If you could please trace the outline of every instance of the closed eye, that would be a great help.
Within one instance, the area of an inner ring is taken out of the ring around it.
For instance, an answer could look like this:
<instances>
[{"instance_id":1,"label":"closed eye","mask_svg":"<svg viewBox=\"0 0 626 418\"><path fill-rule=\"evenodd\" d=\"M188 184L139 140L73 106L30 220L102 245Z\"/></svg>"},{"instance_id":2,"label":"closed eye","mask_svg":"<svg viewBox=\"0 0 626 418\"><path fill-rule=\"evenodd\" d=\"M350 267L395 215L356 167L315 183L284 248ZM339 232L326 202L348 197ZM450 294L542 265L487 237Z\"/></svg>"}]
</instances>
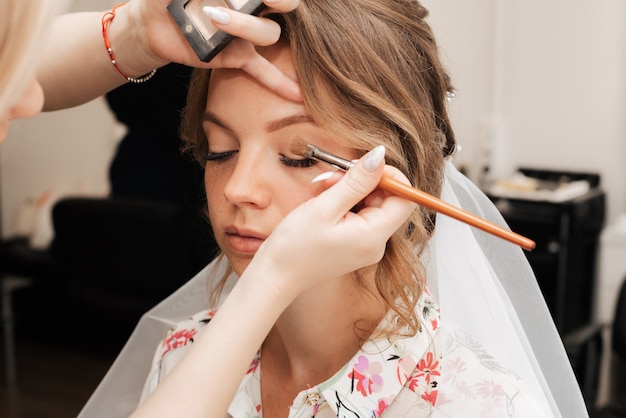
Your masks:
<instances>
[{"instance_id":1,"label":"closed eye","mask_svg":"<svg viewBox=\"0 0 626 418\"><path fill-rule=\"evenodd\" d=\"M205 153L205 157L206 161L218 161L225 160L231 157L236 153L239 151L234 150L233 151L215 152L211 152L209 151Z\"/></svg>"},{"instance_id":2,"label":"closed eye","mask_svg":"<svg viewBox=\"0 0 626 418\"><path fill-rule=\"evenodd\" d=\"M308 168L313 166L319 162L310 158L296 159L289 158L281 154L280 156L280 160L282 164L288 167L299 168ZM238 152L236 149L231 151L217 152L206 152L205 157L206 161L223 161L228 159Z\"/></svg>"},{"instance_id":3,"label":"closed eye","mask_svg":"<svg viewBox=\"0 0 626 418\"><path fill-rule=\"evenodd\" d=\"M281 163L288 167L301 168L306 168L311 167L318 163L319 161L308 158L300 159L292 159L282 155L280 157Z\"/></svg>"}]
</instances>

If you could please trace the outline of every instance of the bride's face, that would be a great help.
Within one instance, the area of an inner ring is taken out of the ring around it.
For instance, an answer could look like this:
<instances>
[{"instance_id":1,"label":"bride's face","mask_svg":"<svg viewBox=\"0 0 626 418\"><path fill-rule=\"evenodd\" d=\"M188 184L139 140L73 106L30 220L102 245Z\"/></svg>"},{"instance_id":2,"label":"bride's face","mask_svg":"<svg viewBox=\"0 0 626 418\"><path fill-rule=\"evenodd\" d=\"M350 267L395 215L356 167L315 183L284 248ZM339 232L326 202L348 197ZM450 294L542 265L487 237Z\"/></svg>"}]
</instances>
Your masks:
<instances>
[{"instance_id":1,"label":"bride's face","mask_svg":"<svg viewBox=\"0 0 626 418\"><path fill-rule=\"evenodd\" d=\"M320 187L310 182L318 174L332 169L328 166L302 157L291 152L290 145L294 139L304 140L346 158L357 158L354 151L343 146L313 121L303 104L289 101L275 94L240 70L219 69L212 72L204 120L204 130L208 139L208 153L205 175L206 189L210 219L217 242L230 261L236 273L241 274L262 243L285 216L302 203L321 192ZM264 50L264 56L286 73L296 78L288 47L274 46Z\"/></svg>"}]
</instances>

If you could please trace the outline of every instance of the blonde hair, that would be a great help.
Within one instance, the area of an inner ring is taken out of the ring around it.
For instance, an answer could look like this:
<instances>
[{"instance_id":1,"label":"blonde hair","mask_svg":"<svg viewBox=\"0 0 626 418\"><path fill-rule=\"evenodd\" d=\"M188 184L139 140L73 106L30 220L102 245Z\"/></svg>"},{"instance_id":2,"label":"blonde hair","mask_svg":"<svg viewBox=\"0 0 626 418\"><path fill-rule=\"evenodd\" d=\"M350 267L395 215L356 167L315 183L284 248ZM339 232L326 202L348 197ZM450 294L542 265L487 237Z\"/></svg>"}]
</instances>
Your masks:
<instances>
[{"instance_id":1,"label":"blonde hair","mask_svg":"<svg viewBox=\"0 0 626 418\"><path fill-rule=\"evenodd\" d=\"M66 4L65 0L1 0L0 5L0 115L4 115L17 102L28 85L34 77L41 52L45 45L51 20Z\"/></svg>"},{"instance_id":2,"label":"blonde hair","mask_svg":"<svg viewBox=\"0 0 626 418\"><path fill-rule=\"evenodd\" d=\"M334 137L363 154L377 145L384 144L387 149L386 162L401 170L415 186L438 197L441 191L444 158L454 151L455 141L446 108L447 94L452 88L438 55L438 49L432 32L426 21L427 11L417 0L303 0L293 12L272 17L283 25L283 36L290 46L296 73L302 89L305 106L314 120ZM414 334L421 328L415 310L425 284L425 271L419 257L433 231L435 214L420 206L406 225L395 233L387 244L385 255L378 265L375 279L376 291L395 318L381 334L390 337L399 334ZM196 157L201 159L206 142L202 128L202 116L206 102L210 72L198 70L192 80L183 127L183 138Z\"/></svg>"}]
</instances>

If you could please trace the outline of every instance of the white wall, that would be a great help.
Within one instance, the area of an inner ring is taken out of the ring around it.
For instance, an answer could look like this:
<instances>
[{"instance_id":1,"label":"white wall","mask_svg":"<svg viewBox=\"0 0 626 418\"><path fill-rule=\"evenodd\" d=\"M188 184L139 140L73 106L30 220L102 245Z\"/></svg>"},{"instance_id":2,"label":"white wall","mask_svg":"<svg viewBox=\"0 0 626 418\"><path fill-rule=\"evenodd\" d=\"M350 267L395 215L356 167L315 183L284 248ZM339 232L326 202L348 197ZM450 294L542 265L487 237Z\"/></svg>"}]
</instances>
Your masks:
<instances>
[{"instance_id":1,"label":"white wall","mask_svg":"<svg viewBox=\"0 0 626 418\"><path fill-rule=\"evenodd\" d=\"M609 222L626 210L626 48L626 3L622 0L576 0L528 0L524 1L494 0L478 0L470 2L447 0L425 0L424 4L431 9L431 23L436 33L458 91L452 114L459 142L465 149L457 156L457 162L468 167L470 173L476 181L484 154L490 157L492 173L498 177L506 176L517 166L599 172L608 197L607 217Z\"/></svg>"},{"instance_id":2,"label":"white wall","mask_svg":"<svg viewBox=\"0 0 626 418\"><path fill-rule=\"evenodd\" d=\"M20 216L20 208L39 199L48 191L52 198L64 193L98 194L102 195L108 193L108 167L117 143L120 131L102 98L74 109L42 114L32 119L13 121L7 139L0 146L0 205L2 237L9 237L15 234L19 228L17 220ZM113 4L114 0L75 0L71 10L105 10Z\"/></svg>"},{"instance_id":3,"label":"white wall","mask_svg":"<svg viewBox=\"0 0 626 418\"><path fill-rule=\"evenodd\" d=\"M2 232L4 237L13 236L18 228L16 224L20 208L39 199L48 191L53 199L68 194L102 195L108 193L108 167L116 144L114 133L114 121L102 100L98 100L71 110L41 114L34 119L12 122L8 139L0 146L0 168L2 215Z\"/></svg>"},{"instance_id":4,"label":"white wall","mask_svg":"<svg viewBox=\"0 0 626 418\"><path fill-rule=\"evenodd\" d=\"M479 167L486 156L479 145L488 139L493 113L493 81L496 73L494 63L495 51L494 0L476 0L469 2L446 0L426 0L422 2L430 11L429 22L438 40L442 59L452 79L456 92L456 98L451 102L450 111L458 142L462 149L455 158L456 165L465 167L473 178L477 179Z\"/></svg>"},{"instance_id":5,"label":"white wall","mask_svg":"<svg viewBox=\"0 0 626 418\"><path fill-rule=\"evenodd\" d=\"M608 216L611 221L625 209L626 195L626 72L626 3L622 0L550 0L527 0L523 2L506 2L506 19L509 23L505 34L508 47L503 56L503 73L507 75L500 89L505 120L508 124L511 161L520 165L596 171L602 175L604 187L608 193Z\"/></svg>"}]
</instances>

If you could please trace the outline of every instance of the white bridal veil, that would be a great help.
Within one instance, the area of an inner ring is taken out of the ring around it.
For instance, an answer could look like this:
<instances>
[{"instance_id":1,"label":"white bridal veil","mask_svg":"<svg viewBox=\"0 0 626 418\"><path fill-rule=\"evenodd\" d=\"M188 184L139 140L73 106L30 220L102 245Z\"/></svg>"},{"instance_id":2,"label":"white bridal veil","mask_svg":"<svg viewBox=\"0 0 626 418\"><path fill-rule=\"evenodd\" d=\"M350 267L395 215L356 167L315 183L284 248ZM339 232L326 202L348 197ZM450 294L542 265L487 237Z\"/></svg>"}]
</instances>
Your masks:
<instances>
[{"instance_id":1,"label":"white bridal veil","mask_svg":"<svg viewBox=\"0 0 626 418\"><path fill-rule=\"evenodd\" d=\"M428 269L428 283L440 306L442 322L450 321L471 334L481 343L504 365L518 374L531 388L536 398L542 400L555 417L575 418L588 416L584 401L560 338L531 268L522 250L514 245L442 215L438 215L435 233L429 244L429 253L425 256ZM451 161L447 161L441 199L506 228L506 223L489 198L455 168Z\"/></svg>"},{"instance_id":2,"label":"white bridal veil","mask_svg":"<svg viewBox=\"0 0 626 418\"><path fill-rule=\"evenodd\" d=\"M531 269L521 249L514 245L472 228L448 217L439 214L435 231L424 260L427 266L429 286L440 304L443 327L452 322L473 335L491 351L498 360L523 378L537 399L541 400L554 417L578 418L588 416L584 402L561 341ZM79 415L86 418L105 418L127 417L137 406L156 346L172 326L207 307L210 282L221 276L226 266L219 262L213 262L177 291L143 316L129 340L100 384ZM489 199L448 161L445 170L445 182L441 198L446 201L498 224L505 225L504 220ZM235 278L231 277L227 287L232 286Z\"/></svg>"}]
</instances>

